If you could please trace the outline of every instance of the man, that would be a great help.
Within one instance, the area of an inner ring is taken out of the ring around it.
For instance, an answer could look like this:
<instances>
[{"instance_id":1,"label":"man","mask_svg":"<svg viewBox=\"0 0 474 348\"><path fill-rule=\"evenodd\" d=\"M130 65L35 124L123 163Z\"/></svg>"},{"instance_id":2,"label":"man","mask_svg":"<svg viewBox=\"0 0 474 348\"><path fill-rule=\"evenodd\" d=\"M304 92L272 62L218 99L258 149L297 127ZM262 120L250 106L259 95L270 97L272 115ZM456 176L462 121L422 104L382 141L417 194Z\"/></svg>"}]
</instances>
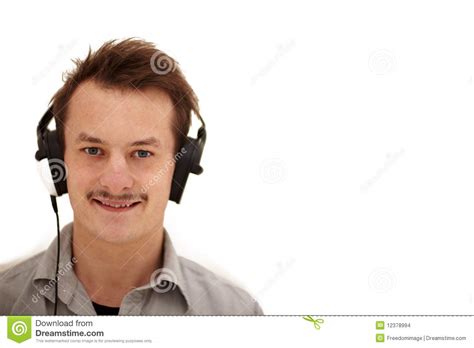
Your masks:
<instances>
[{"instance_id":1,"label":"man","mask_svg":"<svg viewBox=\"0 0 474 348\"><path fill-rule=\"evenodd\" d=\"M108 42L95 52L89 52L85 60L76 60L76 69L65 76L65 83L52 99L52 108L67 170L67 190L75 219L61 230L59 267L56 273L56 241L45 251L0 274L0 314L37 315L54 313L56 298L54 276L58 276L57 315L214 315L239 314L250 315L263 314L259 305L248 293L190 260L177 256L167 232L163 226L164 216L172 185L174 169L190 126L192 112L199 116L198 100L175 61L148 42L135 39Z\"/></svg>"}]
</instances>

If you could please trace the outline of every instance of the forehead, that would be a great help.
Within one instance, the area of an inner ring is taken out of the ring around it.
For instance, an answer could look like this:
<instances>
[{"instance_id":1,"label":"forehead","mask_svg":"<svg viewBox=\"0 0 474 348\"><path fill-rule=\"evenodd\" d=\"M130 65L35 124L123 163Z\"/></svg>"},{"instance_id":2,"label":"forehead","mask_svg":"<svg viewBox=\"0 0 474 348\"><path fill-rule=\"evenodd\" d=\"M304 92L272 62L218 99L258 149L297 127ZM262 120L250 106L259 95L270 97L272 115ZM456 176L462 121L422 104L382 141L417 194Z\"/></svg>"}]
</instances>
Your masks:
<instances>
[{"instance_id":1,"label":"forehead","mask_svg":"<svg viewBox=\"0 0 474 348\"><path fill-rule=\"evenodd\" d=\"M172 99L166 92L157 88L138 90L132 88L128 89L106 88L92 81L88 81L80 84L74 93L67 107L66 134L76 137L82 132L92 135L111 142L126 142L137 137L154 136L168 142L174 131L173 121L174 111Z\"/></svg>"}]
</instances>

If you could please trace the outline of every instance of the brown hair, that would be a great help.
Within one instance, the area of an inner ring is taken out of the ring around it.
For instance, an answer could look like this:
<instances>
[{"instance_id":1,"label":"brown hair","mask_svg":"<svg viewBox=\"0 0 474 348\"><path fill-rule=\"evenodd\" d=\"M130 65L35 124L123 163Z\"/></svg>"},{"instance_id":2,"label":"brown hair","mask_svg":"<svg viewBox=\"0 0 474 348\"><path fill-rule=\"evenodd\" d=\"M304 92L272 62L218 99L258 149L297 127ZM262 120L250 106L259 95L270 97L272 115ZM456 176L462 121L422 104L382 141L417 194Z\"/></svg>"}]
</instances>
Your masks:
<instances>
[{"instance_id":1,"label":"brown hair","mask_svg":"<svg viewBox=\"0 0 474 348\"><path fill-rule=\"evenodd\" d=\"M92 80L107 88L132 89L142 89L150 87L160 88L169 94L174 104L175 115L174 122L176 139L178 149L183 144L191 124L191 112L201 119L199 111L198 99L193 90L186 80L176 61L165 53L157 49L154 44L140 39L130 38L121 41L113 40L104 43L97 51L92 52L90 47L87 57L83 60L77 59L73 60L76 66L74 70L67 72L62 76L64 84L51 99L60 144L65 148L64 125L67 119L67 106L73 94L81 82Z\"/></svg>"}]
</instances>

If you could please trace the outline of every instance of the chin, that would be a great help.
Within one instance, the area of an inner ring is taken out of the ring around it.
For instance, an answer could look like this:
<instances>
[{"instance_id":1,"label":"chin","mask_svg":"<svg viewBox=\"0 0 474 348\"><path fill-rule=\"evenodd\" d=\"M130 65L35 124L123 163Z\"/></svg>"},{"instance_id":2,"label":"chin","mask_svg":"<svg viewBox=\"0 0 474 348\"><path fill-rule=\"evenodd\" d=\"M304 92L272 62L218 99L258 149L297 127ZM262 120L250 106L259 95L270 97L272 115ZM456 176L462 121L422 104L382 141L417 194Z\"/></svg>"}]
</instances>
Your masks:
<instances>
[{"instance_id":1,"label":"chin","mask_svg":"<svg viewBox=\"0 0 474 348\"><path fill-rule=\"evenodd\" d=\"M116 226L115 227L113 223L108 226L96 229L94 232L99 240L110 243L118 244L122 244L133 241L137 239L137 235L133 228L124 228L124 226Z\"/></svg>"}]
</instances>

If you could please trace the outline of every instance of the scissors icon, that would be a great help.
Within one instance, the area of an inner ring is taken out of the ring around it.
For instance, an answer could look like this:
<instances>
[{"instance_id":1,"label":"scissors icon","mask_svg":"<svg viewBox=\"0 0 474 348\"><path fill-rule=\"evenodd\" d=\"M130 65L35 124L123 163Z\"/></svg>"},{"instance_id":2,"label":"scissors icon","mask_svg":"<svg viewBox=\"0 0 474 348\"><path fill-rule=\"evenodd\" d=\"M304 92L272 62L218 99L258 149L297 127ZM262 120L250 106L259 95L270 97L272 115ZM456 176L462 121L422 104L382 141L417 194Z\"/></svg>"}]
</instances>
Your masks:
<instances>
[{"instance_id":1,"label":"scissors icon","mask_svg":"<svg viewBox=\"0 0 474 348\"><path fill-rule=\"evenodd\" d=\"M312 322L315 328L315 329L319 330L321 326L319 325L324 323L324 320L320 318L316 319L313 318L309 315L305 316L302 318L308 321Z\"/></svg>"}]
</instances>

